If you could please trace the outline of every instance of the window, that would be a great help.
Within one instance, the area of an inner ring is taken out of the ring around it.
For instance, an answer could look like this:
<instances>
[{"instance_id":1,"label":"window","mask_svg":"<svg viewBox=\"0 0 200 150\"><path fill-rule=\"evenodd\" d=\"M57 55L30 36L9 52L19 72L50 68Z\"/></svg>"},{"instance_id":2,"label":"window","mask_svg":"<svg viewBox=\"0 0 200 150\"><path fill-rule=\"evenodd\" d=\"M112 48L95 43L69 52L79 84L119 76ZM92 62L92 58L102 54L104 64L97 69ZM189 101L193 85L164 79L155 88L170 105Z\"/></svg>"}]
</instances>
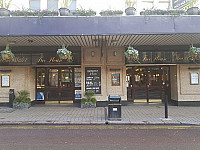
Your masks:
<instances>
[{"instance_id":1,"label":"window","mask_svg":"<svg viewBox=\"0 0 200 150\"><path fill-rule=\"evenodd\" d=\"M47 3L47 9L50 10L58 10L58 0L48 0Z\"/></svg>"},{"instance_id":2,"label":"window","mask_svg":"<svg viewBox=\"0 0 200 150\"><path fill-rule=\"evenodd\" d=\"M29 5L31 10L39 10L40 8L40 0L29 0Z\"/></svg>"}]
</instances>

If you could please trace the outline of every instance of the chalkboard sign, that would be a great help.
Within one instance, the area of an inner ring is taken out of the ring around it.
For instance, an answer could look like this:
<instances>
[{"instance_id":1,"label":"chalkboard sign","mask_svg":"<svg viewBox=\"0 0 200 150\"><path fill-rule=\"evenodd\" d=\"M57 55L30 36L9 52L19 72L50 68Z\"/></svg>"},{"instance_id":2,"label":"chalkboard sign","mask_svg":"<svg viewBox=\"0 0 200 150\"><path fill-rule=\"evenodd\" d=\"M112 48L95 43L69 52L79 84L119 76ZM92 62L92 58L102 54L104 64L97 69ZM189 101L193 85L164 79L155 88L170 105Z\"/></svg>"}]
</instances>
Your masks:
<instances>
[{"instance_id":1,"label":"chalkboard sign","mask_svg":"<svg viewBox=\"0 0 200 150\"><path fill-rule=\"evenodd\" d=\"M101 94L101 68L99 67L86 67L85 70L85 91L94 91L96 95L97 94Z\"/></svg>"}]
</instances>

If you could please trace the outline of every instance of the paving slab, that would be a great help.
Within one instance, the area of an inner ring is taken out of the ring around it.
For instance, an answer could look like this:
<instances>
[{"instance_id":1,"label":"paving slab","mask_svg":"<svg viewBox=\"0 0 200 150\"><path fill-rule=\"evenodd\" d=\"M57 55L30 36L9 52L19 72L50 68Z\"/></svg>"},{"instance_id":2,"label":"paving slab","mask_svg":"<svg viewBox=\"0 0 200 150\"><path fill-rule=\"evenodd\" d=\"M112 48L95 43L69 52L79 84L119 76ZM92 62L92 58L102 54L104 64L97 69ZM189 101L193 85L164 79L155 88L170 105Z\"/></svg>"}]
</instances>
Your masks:
<instances>
[{"instance_id":1,"label":"paving slab","mask_svg":"<svg viewBox=\"0 0 200 150\"><path fill-rule=\"evenodd\" d=\"M5 107L0 107L0 125L8 125L13 124L11 125L17 124L15 125L24 124L38 124L49 125L53 124L59 125L59 124L63 125L74 124L76 125L81 124L85 125L88 124L108 124L145 125L151 124L156 125L163 125L167 124L168 125L173 124L171 125L189 124L200 125L200 117L199 113L200 111L200 107L185 107L169 106L168 109L169 114L169 118L165 118L164 110L164 106L159 106L147 105L143 106L139 105L126 106L122 106L122 117L121 121L111 121L106 117L107 111L107 107L101 107L86 109L82 109L78 107L71 106L62 104L58 105L35 105L29 109L19 110L15 110L11 108Z\"/></svg>"}]
</instances>

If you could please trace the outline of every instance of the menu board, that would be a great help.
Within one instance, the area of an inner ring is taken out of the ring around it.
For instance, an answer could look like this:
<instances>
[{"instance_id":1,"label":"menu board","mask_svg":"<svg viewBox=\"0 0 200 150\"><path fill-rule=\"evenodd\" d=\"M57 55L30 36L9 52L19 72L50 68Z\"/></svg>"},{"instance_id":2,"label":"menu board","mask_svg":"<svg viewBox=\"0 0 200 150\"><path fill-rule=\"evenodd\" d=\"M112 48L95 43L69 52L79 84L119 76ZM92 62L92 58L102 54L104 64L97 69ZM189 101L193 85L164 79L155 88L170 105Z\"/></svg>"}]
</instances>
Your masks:
<instances>
[{"instance_id":1,"label":"menu board","mask_svg":"<svg viewBox=\"0 0 200 150\"><path fill-rule=\"evenodd\" d=\"M101 94L101 67L86 67L85 70L85 91L94 91L96 95L97 94Z\"/></svg>"}]
</instances>

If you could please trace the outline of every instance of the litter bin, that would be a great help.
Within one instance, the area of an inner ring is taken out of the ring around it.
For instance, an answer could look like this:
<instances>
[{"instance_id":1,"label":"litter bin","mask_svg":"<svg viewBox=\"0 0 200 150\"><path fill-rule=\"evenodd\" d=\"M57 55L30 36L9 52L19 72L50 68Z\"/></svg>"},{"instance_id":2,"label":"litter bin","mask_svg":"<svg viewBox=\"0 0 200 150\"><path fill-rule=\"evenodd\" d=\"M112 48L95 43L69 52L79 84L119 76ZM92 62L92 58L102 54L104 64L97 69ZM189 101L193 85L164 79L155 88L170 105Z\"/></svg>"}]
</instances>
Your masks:
<instances>
[{"instance_id":1,"label":"litter bin","mask_svg":"<svg viewBox=\"0 0 200 150\"><path fill-rule=\"evenodd\" d=\"M108 120L113 121L121 121L121 97L118 95L109 95L108 98Z\"/></svg>"},{"instance_id":2,"label":"litter bin","mask_svg":"<svg viewBox=\"0 0 200 150\"><path fill-rule=\"evenodd\" d=\"M15 89L9 89L9 107L13 108L13 100L15 99L14 90Z\"/></svg>"}]
</instances>

